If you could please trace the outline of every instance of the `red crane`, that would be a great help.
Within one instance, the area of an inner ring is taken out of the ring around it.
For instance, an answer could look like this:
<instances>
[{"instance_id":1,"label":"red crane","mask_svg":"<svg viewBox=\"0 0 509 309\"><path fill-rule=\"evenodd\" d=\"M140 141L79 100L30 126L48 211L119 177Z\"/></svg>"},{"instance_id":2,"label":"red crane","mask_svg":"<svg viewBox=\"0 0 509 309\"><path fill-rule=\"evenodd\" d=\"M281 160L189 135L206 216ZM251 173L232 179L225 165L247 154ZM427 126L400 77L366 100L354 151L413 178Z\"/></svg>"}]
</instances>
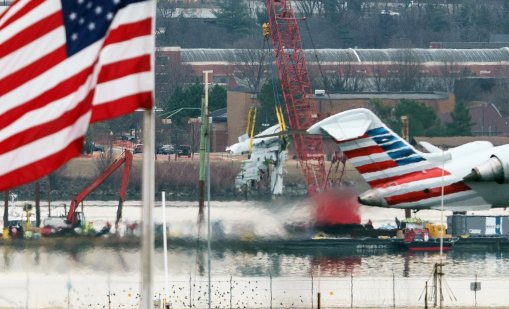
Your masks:
<instances>
[{"instance_id":1,"label":"red crane","mask_svg":"<svg viewBox=\"0 0 509 309\"><path fill-rule=\"evenodd\" d=\"M275 57L290 126L294 130L304 130L308 128L318 120L316 104L309 97L311 90L307 66L302 47L302 43L297 20L295 16L289 1L285 0L267 0L267 6L272 40ZM322 138L318 136L310 136L297 133L293 135L293 141L296 153L304 175L309 195L325 190L327 185L327 177L325 169Z\"/></svg>"},{"instance_id":2,"label":"red crane","mask_svg":"<svg viewBox=\"0 0 509 309\"><path fill-rule=\"evenodd\" d=\"M114 161L89 185L72 199L69 211L67 214L67 223L74 227L78 224L78 218L76 214L76 210L79 204L94 190L100 185L115 171L123 164L125 164L122 175L120 188L119 189L119 205L117 209L117 215L115 225L116 228L122 215L122 206L125 199L129 178L130 171L132 166L132 161L133 155L129 150L125 150L119 158Z\"/></svg>"}]
</instances>

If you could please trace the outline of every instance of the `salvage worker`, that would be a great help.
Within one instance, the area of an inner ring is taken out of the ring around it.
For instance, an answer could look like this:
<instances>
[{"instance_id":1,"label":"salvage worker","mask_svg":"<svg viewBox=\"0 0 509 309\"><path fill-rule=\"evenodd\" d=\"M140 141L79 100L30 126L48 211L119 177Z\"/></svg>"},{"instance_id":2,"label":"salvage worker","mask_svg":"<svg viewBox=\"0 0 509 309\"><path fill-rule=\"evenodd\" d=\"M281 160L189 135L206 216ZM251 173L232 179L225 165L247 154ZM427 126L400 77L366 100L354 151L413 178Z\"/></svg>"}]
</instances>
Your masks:
<instances>
[{"instance_id":1,"label":"salvage worker","mask_svg":"<svg viewBox=\"0 0 509 309\"><path fill-rule=\"evenodd\" d=\"M270 38L271 32L271 31L269 23L263 23L262 26L262 30L265 40L268 40L269 36Z\"/></svg>"},{"instance_id":2,"label":"salvage worker","mask_svg":"<svg viewBox=\"0 0 509 309\"><path fill-rule=\"evenodd\" d=\"M373 225L371 219L368 219L368 221L365 226L367 229L373 229Z\"/></svg>"}]
</instances>

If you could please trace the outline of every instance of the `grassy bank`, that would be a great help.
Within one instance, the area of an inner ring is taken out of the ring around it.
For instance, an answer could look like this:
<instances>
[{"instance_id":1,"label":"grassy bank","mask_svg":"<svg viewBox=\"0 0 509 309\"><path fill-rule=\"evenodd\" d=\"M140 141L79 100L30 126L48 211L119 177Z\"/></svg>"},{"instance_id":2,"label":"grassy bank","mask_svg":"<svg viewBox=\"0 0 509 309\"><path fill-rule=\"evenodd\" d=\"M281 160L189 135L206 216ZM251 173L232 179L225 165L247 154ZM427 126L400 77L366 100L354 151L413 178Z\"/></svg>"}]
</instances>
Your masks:
<instances>
[{"instance_id":1,"label":"grassy bank","mask_svg":"<svg viewBox=\"0 0 509 309\"><path fill-rule=\"evenodd\" d=\"M82 157L74 159L57 171L39 181L42 200L69 200L91 183L110 162L106 162L103 157L97 155L92 157ZM184 200L197 198L199 175L199 161L197 156L191 159L183 158L169 160L168 156L158 156L155 165L155 191L167 191L171 199L179 199ZM242 158L230 157L220 154L214 154L211 159L211 199L232 199L245 197L236 190L234 185L236 176L239 172ZM117 199L122 171L121 167L99 187L89 195L86 199L101 200L108 200ZM131 200L141 200L142 168L141 154L134 157L126 199ZM303 180L300 174L300 170L294 165L289 167L288 178L285 182L288 187L303 186ZM34 200L34 184L29 184L12 190L18 195L18 200ZM258 196L263 197L262 192ZM255 192L253 197L257 197Z\"/></svg>"},{"instance_id":2,"label":"grassy bank","mask_svg":"<svg viewBox=\"0 0 509 309\"><path fill-rule=\"evenodd\" d=\"M69 200L91 183L110 162L98 155L90 157L84 157L76 158L60 169L39 182L41 190L41 200ZM197 198L199 174L199 162L197 154L194 158L177 158L159 155L155 163L155 186L156 192L165 191L169 193L169 198L176 200L189 200ZM246 157L231 157L224 154L212 154L211 159L211 198L223 200L232 199L242 199L246 197L235 189L235 177L240 172L241 161ZM285 195L295 196L305 194L306 190L300 167L295 160L288 160L285 166L284 184L285 188ZM91 193L87 199L98 200L116 200L121 176L121 169L119 169L104 182L101 186ZM135 154L126 199L131 200L141 200L141 175L142 165L141 154ZM343 180L363 186L366 186L360 175L347 163ZM20 200L34 200L34 183L14 189ZM268 198L267 189L262 186L260 191L250 192L249 199ZM330 163L326 162L325 168L329 171Z\"/></svg>"}]
</instances>

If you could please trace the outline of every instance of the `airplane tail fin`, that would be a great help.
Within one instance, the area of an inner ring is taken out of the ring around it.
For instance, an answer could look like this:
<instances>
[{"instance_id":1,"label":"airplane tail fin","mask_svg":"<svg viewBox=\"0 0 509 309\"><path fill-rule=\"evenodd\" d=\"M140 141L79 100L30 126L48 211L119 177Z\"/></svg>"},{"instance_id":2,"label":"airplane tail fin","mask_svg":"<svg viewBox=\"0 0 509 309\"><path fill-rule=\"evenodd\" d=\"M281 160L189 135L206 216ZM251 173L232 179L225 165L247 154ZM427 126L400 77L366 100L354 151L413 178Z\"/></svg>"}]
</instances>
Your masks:
<instances>
[{"instance_id":1,"label":"airplane tail fin","mask_svg":"<svg viewBox=\"0 0 509 309\"><path fill-rule=\"evenodd\" d=\"M382 187L397 180L398 178L407 176L413 173L420 173L424 169L432 168L433 166L424 155L384 124L374 113L367 109L360 108L342 112L327 118L315 124L306 131L311 134L323 134L324 131L334 139L344 154L372 188Z\"/></svg>"}]
</instances>

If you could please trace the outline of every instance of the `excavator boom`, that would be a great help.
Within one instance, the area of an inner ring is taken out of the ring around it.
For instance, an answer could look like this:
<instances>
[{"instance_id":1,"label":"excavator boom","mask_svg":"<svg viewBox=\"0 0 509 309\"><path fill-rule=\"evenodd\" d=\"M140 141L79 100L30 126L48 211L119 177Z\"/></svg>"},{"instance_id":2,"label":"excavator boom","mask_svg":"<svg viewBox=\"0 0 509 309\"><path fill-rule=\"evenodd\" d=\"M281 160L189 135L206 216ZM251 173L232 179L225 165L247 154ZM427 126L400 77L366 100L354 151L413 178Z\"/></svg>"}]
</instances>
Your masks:
<instances>
[{"instance_id":1,"label":"excavator boom","mask_svg":"<svg viewBox=\"0 0 509 309\"><path fill-rule=\"evenodd\" d=\"M73 198L71 202L69 211L67 214L67 222L75 226L77 222L76 210L79 204L93 191L99 186L114 172L124 163L124 167L119 190L119 208L117 211L117 216L116 225L121 216L121 208L126 194L132 162L133 154L128 150L124 150L121 156L114 161L90 184Z\"/></svg>"}]
</instances>

